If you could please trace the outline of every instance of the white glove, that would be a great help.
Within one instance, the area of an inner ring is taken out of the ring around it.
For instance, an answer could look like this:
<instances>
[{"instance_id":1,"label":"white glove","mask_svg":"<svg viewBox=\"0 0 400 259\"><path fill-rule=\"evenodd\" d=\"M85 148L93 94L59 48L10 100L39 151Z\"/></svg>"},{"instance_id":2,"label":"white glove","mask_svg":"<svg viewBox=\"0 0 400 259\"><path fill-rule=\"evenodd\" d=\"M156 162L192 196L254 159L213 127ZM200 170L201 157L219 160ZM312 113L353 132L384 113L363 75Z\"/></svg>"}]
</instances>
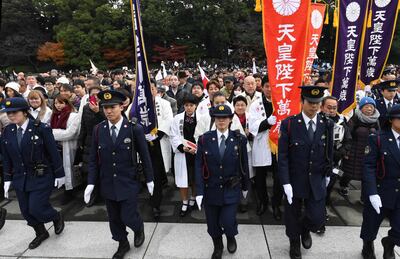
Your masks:
<instances>
[{"instance_id":1,"label":"white glove","mask_svg":"<svg viewBox=\"0 0 400 259\"><path fill-rule=\"evenodd\" d=\"M54 187L57 187L59 190L65 183L65 177L60 177L62 178L56 178L54 183Z\"/></svg>"},{"instance_id":2,"label":"white glove","mask_svg":"<svg viewBox=\"0 0 400 259\"><path fill-rule=\"evenodd\" d=\"M286 195L288 203L291 204L292 204L293 192L293 190L291 184L285 184L284 186L283 184L284 191Z\"/></svg>"},{"instance_id":3,"label":"white glove","mask_svg":"<svg viewBox=\"0 0 400 259\"><path fill-rule=\"evenodd\" d=\"M145 137L147 141L147 142L151 142L155 140L157 137L157 136L150 134L146 134Z\"/></svg>"},{"instance_id":4,"label":"white glove","mask_svg":"<svg viewBox=\"0 0 400 259\"><path fill-rule=\"evenodd\" d=\"M276 124L277 120L276 116L271 115L267 120L268 124L271 125L271 126Z\"/></svg>"},{"instance_id":5,"label":"white glove","mask_svg":"<svg viewBox=\"0 0 400 259\"><path fill-rule=\"evenodd\" d=\"M196 202L198 206L199 210L201 210L202 200L203 200L203 196L196 196Z\"/></svg>"},{"instance_id":6,"label":"white glove","mask_svg":"<svg viewBox=\"0 0 400 259\"><path fill-rule=\"evenodd\" d=\"M333 174L338 175L339 175L340 171L338 170L340 169L334 168L332 171Z\"/></svg>"},{"instance_id":7,"label":"white glove","mask_svg":"<svg viewBox=\"0 0 400 259\"><path fill-rule=\"evenodd\" d=\"M377 213L378 214L380 214L380 209L382 206L382 204L380 196L376 194L377 195L371 195L370 194L369 199L371 203L371 204Z\"/></svg>"},{"instance_id":8,"label":"white glove","mask_svg":"<svg viewBox=\"0 0 400 259\"><path fill-rule=\"evenodd\" d=\"M87 205L90 201L90 198L92 193L94 189L94 185L89 184L88 186L87 184L87 186L84 193L84 200Z\"/></svg>"},{"instance_id":9,"label":"white glove","mask_svg":"<svg viewBox=\"0 0 400 259\"><path fill-rule=\"evenodd\" d=\"M330 177L327 177L325 178L326 182L326 187L329 185L330 181Z\"/></svg>"},{"instance_id":10,"label":"white glove","mask_svg":"<svg viewBox=\"0 0 400 259\"><path fill-rule=\"evenodd\" d=\"M151 196L153 195L154 187L154 182L152 181L150 182L148 182L147 185L148 190Z\"/></svg>"},{"instance_id":11,"label":"white glove","mask_svg":"<svg viewBox=\"0 0 400 259\"><path fill-rule=\"evenodd\" d=\"M244 199L246 199L248 192L249 191L242 191L242 192Z\"/></svg>"},{"instance_id":12,"label":"white glove","mask_svg":"<svg viewBox=\"0 0 400 259\"><path fill-rule=\"evenodd\" d=\"M9 197L9 195L8 194L11 183L11 181L7 181L5 182L4 183L4 197L8 199Z\"/></svg>"}]
</instances>

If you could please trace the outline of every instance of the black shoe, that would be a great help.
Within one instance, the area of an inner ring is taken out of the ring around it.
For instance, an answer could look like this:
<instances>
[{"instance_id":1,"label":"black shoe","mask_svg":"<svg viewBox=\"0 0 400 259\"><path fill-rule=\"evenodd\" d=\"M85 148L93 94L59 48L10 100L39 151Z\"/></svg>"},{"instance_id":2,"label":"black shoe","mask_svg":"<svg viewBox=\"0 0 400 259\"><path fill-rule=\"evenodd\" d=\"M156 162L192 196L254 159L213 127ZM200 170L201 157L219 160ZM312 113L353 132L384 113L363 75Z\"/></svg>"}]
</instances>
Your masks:
<instances>
[{"instance_id":1,"label":"black shoe","mask_svg":"<svg viewBox=\"0 0 400 259\"><path fill-rule=\"evenodd\" d=\"M117 252L113 255L112 259L120 259L124 258L124 256L130 249L130 245L128 240L127 239L123 241L118 242L120 243L119 244Z\"/></svg>"},{"instance_id":2,"label":"black shoe","mask_svg":"<svg viewBox=\"0 0 400 259\"><path fill-rule=\"evenodd\" d=\"M273 216L275 220L280 221L282 218L282 213L279 207L280 206L274 206L272 207L273 211Z\"/></svg>"},{"instance_id":3,"label":"black shoe","mask_svg":"<svg viewBox=\"0 0 400 259\"><path fill-rule=\"evenodd\" d=\"M363 246L362 253L363 259L376 259L376 257L374 251L374 242L372 241L363 241Z\"/></svg>"},{"instance_id":4,"label":"black shoe","mask_svg":"<svg viewBox=\"0 0 400 259\"><path fill-rule=\"evenodd\" d=\"M246 204L240 204L239 207L239 212L242 213L246 213L248 210L248 205Z\"/></svg>"},{"instance_id":5,"label":"black shoe","mask_svg":"<svg viewBox=\"0 0 400 259\"><path fill-rule=\"evenodd\" d=\"M144 243L145 239L144 227L141 231L135 232L134 241L134 245L136 248L141 246Z\"/></svg>"},{"instance_id":6,"label":"black shoe","mask_svg":"<svg viewBox=\"0 0 400 259\"><path fill-rule=\"evenodd\" d=\"M312 239L309 231L304 232L301 236L301 240L302 246L306 249L310 249L312 245Z\"/></svg>"},{"instance_id":7,"label":"black shoe","mask_svg":"<svg viewBox=\"0 0 400 259\"><path fill-rule=\"evenodd\" d=\"M266 212L268 208L268 203L260 203L257 208L256 214L259 216L260 216Z\"/></svg>"},{"instance_id":8,"label":"black shoe","mask_svg":"<svg viewBox=\"0 0 400 259\"><path fill-rule=\"evenodd\" d=\"M34 228L36 235L35 239L29 244L29 249L34 249L38 247L41 243L49 237L49 233L48 232L45 228L44 224L41 224L34 227Z\"/></svg>"},{"instance_id":9,"label":"black shoe","mask_svg":"<svg viewBox=\"0 0 400 259\"><path fill-rule=\"evenodd\" d=\"M222 257L223 252L223 248L224 248L222 240L222 235L221 237L215 238L213 238L214 250L211 259L221 259Z\"/></svg>"},{"instance_id":10,"label":"black shoe","mask_svg":"<svg viewBox=\"0 0 400 259\"><path fill-rule=\"evenodd\" d=\"M5 223L7 212L7 210L3 208L0 208L0 229L2 229Z\"/></svg>"},{"instance_id":11,"label":"black shoe","mask_svg":"<svg viewBox=\"0 0 400 259\"><path fill-rule=\"evenodd\" d=\"M321 226L316 232L316 234L321 235L322 235L326 232L326 228L325 225Z\"/></svg>"},{"instance_id":12,"label":"black shoe","mask_svg":"<svg viewBox=\"0 0 400 259\"><path fill-rule=\"evenodd\" d=\"M383 246L384 250L383 259L395 259L394 248L395 244L393 243L389 237L385 237L383 238L382 238L381 242Z\"/></svg>"},{"instance_id":13,"label":"black shoe","mask_svg":"<svg viewBox=\"0 0 400 259\"><path fill-rule=\"evenodd\" d=\"M160 219L161 214L161 210L158 208L153 208L153 216L155 221L158 222Z\"/></svg>"},{"instance_id":14,"label":"black shoe","mask_svg":"<svg viewBox=\"0 0 400 259\"><path fill-rule=\"evenodd\" d=\"M232 254L236 252L237 248L237 243L235 237L227 237L227 248L228 252Z\"/></svg>"},{"instance_id":15,"label":"black shoe","mask_svg":"<svg viewBox=\"0 0 400 259\"><path fill-rule=\"evenodd\" d=\"M290 239L290 258L293 259L300 259L302 258L301 254L300 245L300 240L298 239Z\"/></svg>"},{"instance_id":16,"label":"black shoe","mask_svg":"<svg viewBox=\"0 0 400 259\"><path fill-rule=\"evenodd\" d=\"M61 234L64 229L65 225L63 217L61 213L58 213L59 217L58 219L53 221L54 225L55 234L59 235L60 234Z\"/></svg>"},{"instance_id":17,"label":"black shoe","mask_svg":"<svg viewBox=\"0 0 400 259\"><path fill-rule=\"evenodd\" d=\"M180 213L180 217L185 217L187 215L189 208L189 204L184 204L183 202L182 207ZM183 209L185 206L186 210L183 210Z\"/></svg>"}]
</instances>

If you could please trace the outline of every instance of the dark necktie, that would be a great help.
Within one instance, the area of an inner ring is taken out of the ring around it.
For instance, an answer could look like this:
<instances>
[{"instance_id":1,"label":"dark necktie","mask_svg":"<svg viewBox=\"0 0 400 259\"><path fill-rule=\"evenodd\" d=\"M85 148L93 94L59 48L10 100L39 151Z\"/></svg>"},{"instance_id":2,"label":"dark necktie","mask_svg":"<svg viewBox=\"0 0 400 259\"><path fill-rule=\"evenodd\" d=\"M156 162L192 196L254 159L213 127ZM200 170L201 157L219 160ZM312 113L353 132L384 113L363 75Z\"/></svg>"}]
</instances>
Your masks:
<instances>
[{"instance_id":1,"label":"dark necktie","mask_svg":"<svg viewBox=\"0 0 400 259\"><path fill-rule=\"evenodd\" d=\"M310 125L308 125L308 129L307 133L308 131L308 136L310 141L313 141L314 137L314 132L313 125L314 123L311 119L308 124Z\"/></svg>"},{"instance_id":2,"label":"dark necktie","mask_svg":"<svg viewBox=\"0 0 400 259\"><path fill-rule=\"evenodd\" d=\"M225 149L225 136L223 135L221 135L221 142L219 146L219 150L221 161L224 155Z\"/></svg>"},{"instance_id":3,"label":"dark necktie","mask_svg":"<svg viewBox=\"0 0 400 259\"><path fill-rule=\"evenodd\" d=\"M387 110L390 111L392 107L392 103L390 101L388 104Z\"/></svg>"},{"instance_id":4,"label":"dark necktie","mask_svg":"<svg viewBox=\"0 0 400 259\"><path fill-rule=\"evenodd\" d=\"M117 137L116 130L116 126L114 125L112 125L111 130L111 137L114 144L115 144Z\"/></svg>"},{"instance_id":5,"label":"dark necktie","mask_svg":"<svg viewBox=\"0 0 400 259\"><path fill-rule=\"evenodd\" d=\"M23 136L23 128L21 127L19 127L17 131L17 141L19 149L21 147L21 143Z\"/></svg>"}]
</instances>

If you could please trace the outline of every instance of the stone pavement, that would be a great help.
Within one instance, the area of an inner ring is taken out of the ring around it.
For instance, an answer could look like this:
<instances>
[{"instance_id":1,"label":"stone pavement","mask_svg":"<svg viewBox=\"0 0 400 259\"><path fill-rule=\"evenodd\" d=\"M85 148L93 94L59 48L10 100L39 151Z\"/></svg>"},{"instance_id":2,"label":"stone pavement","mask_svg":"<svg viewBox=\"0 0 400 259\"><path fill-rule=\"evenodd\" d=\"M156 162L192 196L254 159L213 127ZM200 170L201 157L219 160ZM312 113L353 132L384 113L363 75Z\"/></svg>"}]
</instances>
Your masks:
<instances>
[{"instance_id":1,"label":"stone pavement","mask_svg":"<svg viewBox=\"0 0 400 259\"><path fill-rule=\"evenodd\" d=\"M0 258L110 258L117 248L117 243L111 240L111 236L106 222L67 222L64 232L60 236L55 236L52 224L47 224L50 234L50 238L44 242L40 247L34 250L26 249L34 234L24 221L10 219L0 233ZM145 223L145 230L146 240L143 246L137 249L132 246L131 250L125 258L171 259L176 258L210 258L212 251L212 243L207 233L205 224L180 223ZM239 225L238 250L234 255L230 255L225 249L223 258L252 259L271 258L275 259L288 258L288 241L285 235L283 226L258 225ZM356 259L361 258L360 254L362 242L359 236L360 227L328 227L326 234L322 237L313 235L313 247L309 250L302 250L304 259L319 259L323 258L330 259ZM381 259L382 253L380 242L376 242L376 255ZM380 230L379 241L387 230L387 228ZM133 234L130 230L129 239L133 244ZM396 253L400 258L400 252L397 248Z\"/></svg>"}]
</instances>

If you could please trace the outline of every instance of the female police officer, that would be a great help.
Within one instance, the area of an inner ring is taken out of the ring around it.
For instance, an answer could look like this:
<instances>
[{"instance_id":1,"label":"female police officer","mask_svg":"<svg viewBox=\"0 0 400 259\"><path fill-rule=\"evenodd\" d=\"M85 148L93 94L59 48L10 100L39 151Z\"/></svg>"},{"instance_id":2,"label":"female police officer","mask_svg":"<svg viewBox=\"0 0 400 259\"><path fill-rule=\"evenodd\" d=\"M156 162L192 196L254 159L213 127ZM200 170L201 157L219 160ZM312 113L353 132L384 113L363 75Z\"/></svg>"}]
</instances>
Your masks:
<instances>
[{"instance_id":1,"label":"female police officer","mask_svg":"<svg viewBox=\"0 0 400 259\"><path fill-rule=\"evenodd\" d=\"M246 145L247 143L246 137L236 132L230 131L229 127L232 120L233 114L228 105L219 105L213 109L212 116L215 117L216 130L210 131L201 136L198 141L195 168L196 188L197 194L196 199L200 210L204 195L205 212L208 230L209 235L212 237L214 245L213 259L221 258L223 251L222 235L225 233L227 240L227 248L230 253L234 253L237 248L235 237L238 233L237 227L236 216L237 207L241 197L240 192L242 189L244 198L247 196L248 184L248 162Z\"/></svg>"},{"instance_id":2,"label":"female police officer","mask_svg":"<svg viewBox=\"0 0 400 259\"><path fill-rule=\"evenodd\" d=\"M388 233L388 236L381 240L384 250L383 259L395 258L394 251L394 245L400 246L400 149L400 105L397 104L388 112L389 126L377 134L371 134L369 138L369 144L365 149L366 156L364 162L363 186L368 202L366 202L363 213L363 222L360 236L364 243L362 251L363 258L371 259L375 258L373 241L375 240L381 223L386 216L389 219L391 228Z\"/></svg>"},{"instance_id":3,"label":"female police officer","mask_svg":"<svg viewBox=\"0 0 400 259\"><path fill-rule=\"evenodd\" d=\"M11 184L12 183L16 193L20 208L22 214L29 226L33 227L36 233L36 238L29 244L29 248L33 249L39 246L41 242L48 238L49 234L43 224L53 220L56 234L60 234L64 228L64 222L62 216L51 205L48 201L54 186L60 188L64 183L64 172L61 158L56 148L56 144L50 127L38 121L34 121L28 112L29 106L27 102L21 97L5 99L5 107L1 112L6 112L11 122L4 130L1 140L2 145L3 165L5 182L4 185L5 197L8 198L8 191Z\"/></svg>"}]
</instances>

